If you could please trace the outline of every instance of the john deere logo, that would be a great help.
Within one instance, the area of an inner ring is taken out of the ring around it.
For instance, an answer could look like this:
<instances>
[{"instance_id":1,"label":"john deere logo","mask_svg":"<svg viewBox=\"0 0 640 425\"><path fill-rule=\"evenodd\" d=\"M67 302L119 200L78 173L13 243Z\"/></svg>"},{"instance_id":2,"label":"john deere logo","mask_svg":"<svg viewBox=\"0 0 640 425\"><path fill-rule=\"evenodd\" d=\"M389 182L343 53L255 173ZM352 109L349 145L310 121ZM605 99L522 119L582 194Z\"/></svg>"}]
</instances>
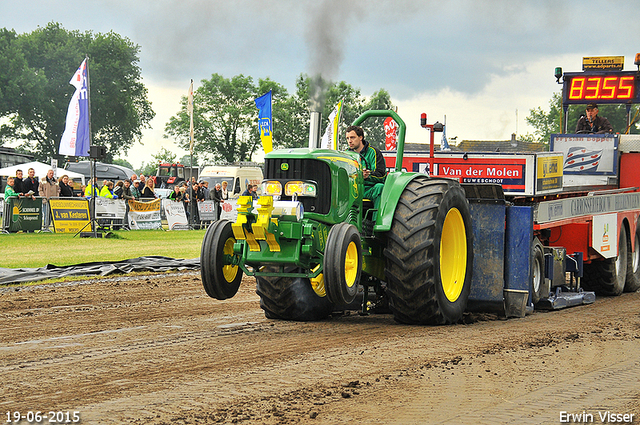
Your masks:
<instances>
[{"instance_id":1,"label":"john deere logo","mask_svg":"<svg viewBox=\"0 0 640 425\"><path fill-rule=\"evenodd\" d=\"M287 171L289 168L289 164L287 163L282 163L280 167L282 171Z\"/></svg>"}]
</instances>

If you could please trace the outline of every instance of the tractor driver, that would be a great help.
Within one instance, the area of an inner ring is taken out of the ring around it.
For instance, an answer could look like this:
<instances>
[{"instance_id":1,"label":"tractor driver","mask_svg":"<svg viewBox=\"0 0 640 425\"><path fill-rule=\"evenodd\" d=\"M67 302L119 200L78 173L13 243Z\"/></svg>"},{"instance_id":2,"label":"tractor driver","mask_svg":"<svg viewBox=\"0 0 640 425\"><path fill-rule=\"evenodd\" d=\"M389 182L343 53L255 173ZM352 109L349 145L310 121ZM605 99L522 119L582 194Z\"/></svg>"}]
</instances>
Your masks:
<instances>
[{"instance_id":1,"label":"tractor driver","mask_svg":"<svg viewBox=\"0 0 640 425\"><path fill-rule=\"evenodd\" d=\"M364 198L374 201L374 208L379 210L380 198L386 176L386 166L385 161L380 150L370 145L364 138L364 132L362 128L357 126L349 126L346 131L346 135L349 146L349 150L356 152L360 155L361 163L363 168L364 186L365 190L364 194Z\"/></svg>"},{"instance_id":2,"label":"tractor driver","mask_svg":"<svg viewBox=\"0 0 640 425\"><path fill-rule=\"evenodd\" d=\"M576 133L595 133L599 134L608 133L613 133L613 128L607 118L598 116L598 109L597 104L591 103L586 106L586 116L583 116L578 120L576 128Z\"/></svg>"}]
</instances>

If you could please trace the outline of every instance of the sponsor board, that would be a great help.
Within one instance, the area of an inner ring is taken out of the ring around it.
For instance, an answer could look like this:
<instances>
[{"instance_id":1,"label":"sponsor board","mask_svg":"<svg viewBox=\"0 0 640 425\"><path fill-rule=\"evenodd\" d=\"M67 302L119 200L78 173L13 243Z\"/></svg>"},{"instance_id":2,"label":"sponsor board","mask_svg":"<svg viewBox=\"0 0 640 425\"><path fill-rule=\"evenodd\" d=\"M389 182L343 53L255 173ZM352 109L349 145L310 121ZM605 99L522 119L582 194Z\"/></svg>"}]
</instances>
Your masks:
<instances>
[{"instance_id":1,"label":"sponsor board","mask_svg":"<svg viewBox=\"0 0 640 425\"><path fill-rule=\"evenodd\" d=\"M89 226L90 222L90 217L88 200L84 198L78 199L50 199L49 203L51 210L51 215L54 227L56 233L76 233Z\"/></svg>"}]
</instances>

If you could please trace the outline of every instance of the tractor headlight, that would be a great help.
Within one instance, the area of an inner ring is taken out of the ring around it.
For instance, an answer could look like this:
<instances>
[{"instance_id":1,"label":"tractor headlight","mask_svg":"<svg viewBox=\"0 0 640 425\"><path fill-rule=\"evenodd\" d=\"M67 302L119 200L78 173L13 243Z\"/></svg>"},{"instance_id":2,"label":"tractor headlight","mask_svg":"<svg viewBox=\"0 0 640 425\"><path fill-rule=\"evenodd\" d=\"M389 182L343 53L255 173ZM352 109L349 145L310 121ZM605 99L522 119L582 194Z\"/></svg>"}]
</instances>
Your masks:
<instances>
[{"instance_id":1,"label":"tractor headlight","mask_svg":"<svg viewBox=\"0 0 640 425\"><path fill-rule=\"evenodd\" d=\"M282 184L278 181L265 181L262 183L263 189L262 191L263 195L276 196L280 196L282 193Z\"/></svg>"},{"instance_id":2,"label":"tractor headlight","mask_svg":"<svg viewBox=\"0 0 640 425\"><path fill-rule=\"evenodd\" d=\"M299 181L290 181L285 184L285 196L293 196L295 193L297 196L316 197L317 195L317 191L316 184L311 182Z\"/></svg>"}]
</instances>

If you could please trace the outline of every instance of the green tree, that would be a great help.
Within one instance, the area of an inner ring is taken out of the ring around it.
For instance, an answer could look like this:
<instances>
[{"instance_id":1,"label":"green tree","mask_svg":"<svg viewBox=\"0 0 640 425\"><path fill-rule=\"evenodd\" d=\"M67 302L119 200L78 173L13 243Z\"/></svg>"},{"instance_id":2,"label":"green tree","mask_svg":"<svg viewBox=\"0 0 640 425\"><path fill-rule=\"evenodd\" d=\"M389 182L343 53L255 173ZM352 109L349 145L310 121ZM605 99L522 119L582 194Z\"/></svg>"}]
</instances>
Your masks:
<instances>
[{"instance_id":1,"label":"green tree","mask_svg":"<svg viewBox=\"0 0 640 425\"><path fill-rule=\"evenodd\" d=\"M139 46L113 32L95 35L91 32L68 31L56 23L51 23L28 34L18 35L5 29L0 31L0 82L5 88L0 99L0 116L8 119L10 123L4 125L1 133L4 140L21 141L22 147L32 152L37 159L46 161L51 157L61 160L58 150L65 123L67 109L74 89L68 82L86 54L89 60L92 144L107 146L107 161L112 160L115 155L126 154L132 143L141 140L143 128L149 128L149 122L155 115L147 98L147 90L142 84L138 63Z\"/></svg>"},{"instance_id":2,"label":"green tree","mask_svg":"<svg viewBox=\"0 0 640 425\"><path fill-rule=\"evenodd\" d=\"M132 169L130 170L134 170L134 168L132 164L126 160L125 159L117 158L112 160L112 164L123 166Z\"/></svg>"},{"instance_id":3,"label":"green tree","mask_svg":"<svg viewBox=\"0 0 640 425\"><path fill-rule=\"evenodd\" d=\"M256 91L252 78L238 75L228 79L219 74L213 74L210 80L201 80L202 85L194 91L194 152L199 156L209 157L215 162L249 161L256 148L255 137L252 137L250 125L254 120L256 109L253 101ZM171 117L165 128L165 138L169 135L173 136L181 147L189 150L189 116L187 110L187 98L183 97L181 110L177 116Z\"/></svg>"},{"instance_id":4,"label":"green tree","mask_svg":"<svg viewBox=\"0 0 640 425\"><path fill-rule=\"evenodd\" d=\"M343 81L330 83L314 81L308 75L302 74L296 79L296 92L290 102L292 121L291 133L296 135L288 147L307 147L309 138L310 112L311 101L310 97L312 83L321 84L325 90L323 98L324 103L322 110L321 133L325 131L329 116L340 100L342 100L341 122L339 128L339 149L347 149L343 131L366 109L365 100L360 90Z\"/></svg>"},{"instance_id":5,"label":"green tree","mask_svg":"<svg viewBox=\"0 0 640 425\"><path fill-rule=\"evenodd\" d=\"M364 124L363 128L371 145L383 150L385 149L386 136L384 128L384 124L385 118L380 117L378 118L368 119ZM375 92L367 102L363 110L390 110L394 108L391 101L389 92L381 88L379 91Z\"/></svg>"},{"instance_id":6,"label":"green tree","mask_svg":"<svg viewBox=\"0 0 640 425\"><path fill-rule=\"evenodd\" d=\"M367 101L361 94L360 90L343 81L334 83L315 80L302 73L296 80L296 91L291 96L282 85L269 79L260 79L254 87L252 78L241 75L228 79L213 73L211 80L202 80L202 86L194 91L194 159L209 159L215 162L233 162L249 160L255 152L262 149L257 122L258 115L254 99L272 90L272 123L274 148L295 148L308 146L312 85L319 84L323 87L322 132L326 128L330 114L339 101L343 101L341 128L341 140L347 126L366 109L392 109L389 93L382 88ZM187 110L187 99L184 95L180 111L165 125L165 137L172 136L180 147L189 149L189 116ZM379 123L368 120L365 129L377 145L384 144L384 131L381 119ZM342 149L347 147L343 142Z\"/></svg>"},{"instance_id":7,"label":"green tree","mask_svg":"<svg viewBox=\"0 0 640 425\"><path fill-rule=\"evenodd\" d=\"M189 154L185 155L178 161L182 164L189 167L193 165L195 166L198 166L198 161L196 157L194 155L193 160L193 164L191 162L191 155Z\"/></svg>"},{"instance_id":8,"label":"green tree","mask_svg":"<svg viewBox=\"0 0 640 425\"><path fill-rule=\"evenodd\" d=\"M163 147L162 147L158 153L152 155L153 161L145 164L144 161L141 166L141 173L147 176L155 176L157 173L159 163L176 163L177 159L177 154L170 151Z\"/></svg>"}]
</instances>

